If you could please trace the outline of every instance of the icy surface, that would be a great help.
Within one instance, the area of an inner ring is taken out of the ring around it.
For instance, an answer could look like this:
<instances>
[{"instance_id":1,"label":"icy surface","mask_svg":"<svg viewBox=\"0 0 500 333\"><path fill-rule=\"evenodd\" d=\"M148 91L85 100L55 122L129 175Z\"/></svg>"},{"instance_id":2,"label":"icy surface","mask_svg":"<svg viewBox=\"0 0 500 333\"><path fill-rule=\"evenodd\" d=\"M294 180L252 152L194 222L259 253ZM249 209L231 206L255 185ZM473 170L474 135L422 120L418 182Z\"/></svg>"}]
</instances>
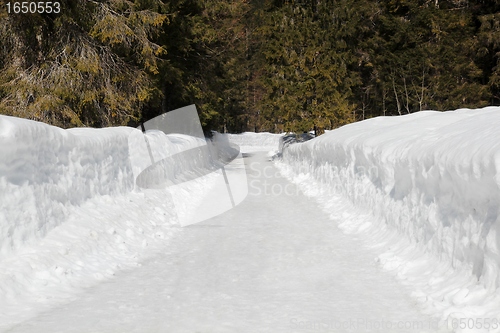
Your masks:
<instances>
[{"instance_id":1,"label":"icy surface","mask_svg":"<svg viewBox=\"0 0 500 333\"><path fill-rule=\"evenodd\" d=\"M330 213L344 231L362 235L376 247L386 251L378 259L386 269L394 271L400 279L414 288L414 296L425 304L428 311L458 318L490 319L500 321L500 218L500 108L489 107L477 110L464 109L448 112L425 111L399 117L380 117L345 126L308 142L291 146L284 151L281 170L310 195L318 199L324 209ZM339 199L351 208L352 214L338 215Z\"/></svg>"}]
</instances>

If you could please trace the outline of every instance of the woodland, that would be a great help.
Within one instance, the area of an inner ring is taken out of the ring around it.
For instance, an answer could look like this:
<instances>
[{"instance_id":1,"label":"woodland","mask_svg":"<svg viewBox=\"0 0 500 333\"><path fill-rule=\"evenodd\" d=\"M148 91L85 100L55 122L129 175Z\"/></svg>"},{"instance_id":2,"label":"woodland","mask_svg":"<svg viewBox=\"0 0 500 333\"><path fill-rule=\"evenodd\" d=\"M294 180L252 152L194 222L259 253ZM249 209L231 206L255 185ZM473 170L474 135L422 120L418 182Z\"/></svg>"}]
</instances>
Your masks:
<instances>
[{"instance_id":1,"label":"woodland","mask_svg":"<svg viewBox=\"0 0 500 333\"><path fill-rule=\"evenodd\" d=\"M6 0L2 0L0 12L0 114L26 118L66 128L82 126L101 127L126 125L135 126L160 114L191 104L196 104L204 129L224 132L261 131L280 132L301 132L315 129L317 133L371 117L401 115L427 109L444 111L460 108L473 108L500 104L500 1L482 0L227 0L60 0L60 13L8 13Z\"/></svg>"}]
</instances>

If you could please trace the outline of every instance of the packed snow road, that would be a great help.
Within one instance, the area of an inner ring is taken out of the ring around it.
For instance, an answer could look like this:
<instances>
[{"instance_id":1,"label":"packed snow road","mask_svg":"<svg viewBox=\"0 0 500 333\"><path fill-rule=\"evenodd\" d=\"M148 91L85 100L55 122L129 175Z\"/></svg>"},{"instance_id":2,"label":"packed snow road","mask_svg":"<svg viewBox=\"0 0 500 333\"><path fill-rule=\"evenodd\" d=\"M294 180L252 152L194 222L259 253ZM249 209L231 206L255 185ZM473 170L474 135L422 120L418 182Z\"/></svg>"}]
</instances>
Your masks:
<instances>
[{"instance_id":1,"label":"packed snow road","mask_svg":"<svg viewBox=\"0 0 500 333\"><path fill-rule=\"evenodd\" d=\"M169 242L164 253L144 262L137 269L117 274L115 278L104 282L86 291L78 300L51 310L29 321L17 325L7 332L170 332L174 333L189 332L427 332L445 331L436 320L420 313L414 300L409 297L409 291L397 283L393 276L381 270L374 260L375 256L359 239L342 233L333 221L291 183L279 175L278 171L263 153L256 153L246 158L250 195L236 208L209 220L182 228Z\"/></svg>"}]
</instances>

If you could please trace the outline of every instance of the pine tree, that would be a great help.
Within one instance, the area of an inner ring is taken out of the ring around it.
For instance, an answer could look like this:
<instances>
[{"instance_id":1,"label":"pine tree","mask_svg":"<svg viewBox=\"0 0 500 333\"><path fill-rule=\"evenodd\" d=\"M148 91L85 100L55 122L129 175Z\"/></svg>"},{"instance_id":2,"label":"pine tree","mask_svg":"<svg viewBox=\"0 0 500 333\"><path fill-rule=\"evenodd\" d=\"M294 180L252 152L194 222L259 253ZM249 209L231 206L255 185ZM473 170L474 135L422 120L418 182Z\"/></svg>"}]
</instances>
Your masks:
<instances>
[{"instance_id":1,"label":"pine tree","mask_svg":"<svg viewBox=\"0 0 500 333\"><path fill-rule=\"evenodd\" d=\"M164 51L151 40L157 28L168 22L167 15L161 13L162 1L140 1L112 0L99 2L78 0L69 2L62 2L61 14L27 14L22 16L6 15L0 18L1 22L0 40L3 46L0 57L4 59L0 79L0 109L4 113L47 122L65 127L72 126L106 126L126 123L130 120L138 117L141 106L152 97L155 89L148 74L155 74L158 70L158 56Z\"/></svg>"},{"instance_id":2,"label":"pine tree","mask_svg":"<svg viewBox=\"0 0 500 333\"><path fill-rule=\"evenodd\" d=\"M500 101L500 32L499 4L492 0L417 0L300 0L106 0L100 1L64 0L61 14L35 14L16 16L0 11L0 112L63 126L107 126L145 121L157 115L193 103L197 104L204 128L222 131L265 130L277 132L319 130L334 128L352 121L380 115L397 115L425 109L447 110L462 107L478 107Z\"/></svg>"},{"instance_id":3,"label":"pine tree","mask_svg":"<svg viewBox=\"0 0 500 333\"><path fill-rule=\"evenodd\" d=\"M354 59L346 45L346 40L351 36L349 28L356 23L350 21L346 27L342 15L349 15L346 11L346 7L334 2L323 2L315 1L299 2L291 1L275 7L271 4L267 16L267 25L261 29L262 48L266 61L265 73L262 78L262 84L266 90L261 103L263 114L267 121L267 129L275 131L307 131L315 128L320 131L336 127L351 121L355 105L350 99L352 86L357 79L356 74L347 70Z\"/></svg>"},{"instance_id":4,"label":"pine tree","mask_svg":"<svg viewBox=\"0 0 500 333\"><path fill-rule=\"evenodd\" d=\"M477 1L474 7L479 23L477 53L476 52L478 66L482 69L483 75L481 79L482 83L488 86L491 95L490 104L496 104L500 103L500 4L496 1Z\"/></svg>"}]
</instances>

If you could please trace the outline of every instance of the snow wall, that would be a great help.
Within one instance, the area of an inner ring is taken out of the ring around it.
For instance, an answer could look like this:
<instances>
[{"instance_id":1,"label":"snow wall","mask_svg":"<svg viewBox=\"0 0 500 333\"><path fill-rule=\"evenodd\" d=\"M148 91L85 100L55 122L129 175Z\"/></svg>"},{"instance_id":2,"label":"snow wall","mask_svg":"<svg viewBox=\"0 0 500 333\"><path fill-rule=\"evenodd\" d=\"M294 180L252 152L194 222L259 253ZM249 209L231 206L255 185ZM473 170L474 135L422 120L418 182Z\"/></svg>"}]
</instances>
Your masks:
<instances>
[{"instance_id":1,"label":"snow wall","mask_svg":"<svg viewBox=\"0 0 500 333\"><path fill-rule=\"evenodd\" d=\"M32 240L41 238L68 218L71 208L82 204L89 199L100 196L124 195L135 188L135 180L139 173L151 163L143 134L138 130L127 127L99 129L74 129L66 130L36 122L12 117L0 116L0 225L0 255L6 255ZM158 131L152 131L147 133L151 146L161 146L165 149L153 149L153 154L156 161L183 150L200 145L199 139L180 135L165 135ZM200 162L190 159L181 162L177 168L169 170L171 176L174 180L177 173L194 168ZM209 156L204 156L203 164L209 164Z\"/></svg>"},{"instance_id":2,"label":"snow wall","mask_svg":"<svg viewBox=\"0 0 500 333\"><path fill-rule=\"evenodd\" d=\"M153 130L147 132L147 141L152 148L150 156L144 134L136 129L125 127L98 129L85 128L67 130L37 122L8 116L0 116L0 329L35 315L52 304L63 302L72 294L100 280L112 277L116 271L137 266L141 260L165 249L166 240L174 235L178 226L179 210L193 211L209 193L218 176L212 173L183 184L183 188L176 187L174 196L168 188L141 188L136 185L136 178L151 165L151 157L156 161L175 155L175 163L168 164L168 176L173 183L182 181L186 172L195 173L214 164L211 153L205 150L193 158L193 154L178 154L205 145L205 140L180 134L168 134Z\"/></svg>"},{"instance_id":3,"label":"snow wall","mask_svg":"<svg viewBox=\"0 0 500 333\"><path fill-rule=\"evenodd\" d=\"M325 204L331 196L345 198L356 210L368 214L349 220L346 215L339 217L340 227L351 232L366 231L369 238L378 240L388 252L378 258L386 268L397 270L400 277L415 281L425 279L418 287L417 295L439 302L448 302L456 307L462 304L477 305L479 300L489 295L497 315L500 308L500 298L492 296L500 285L500 107L489 107L475 110L463 109L447 112L425 111L397 117L379 117L344 126L308 142L291 145L283 152L283 164L290 169L297 183L301 181L311 188L310 180L315 181L316 191ZM335 216L336 205L330 205L328 209ZM418 260L424 257L435 260L434 266L427 260ZM450 276L451 271L460 273ZM413 277L406 273L414 271Z\"/></svg>"},{"instance_id":4,"label":"snow wall","mask_svg":"<svg viewBox=\"0 0 500 333\"><path fill-rule=\"evenodd\" d=\"M0 153L1 157L0 170L0 253L4 255L18 248L28 241L42 237L67 217L69 207L80 205L88 199L98 195L122 194L133 189L133 179L128 154L127 130L119 129L110 129L103 131L87 130L86 135L73 134L71 130L67 131L40 123L10 117L0 116Z\"/></svg>"}]
</instances>

